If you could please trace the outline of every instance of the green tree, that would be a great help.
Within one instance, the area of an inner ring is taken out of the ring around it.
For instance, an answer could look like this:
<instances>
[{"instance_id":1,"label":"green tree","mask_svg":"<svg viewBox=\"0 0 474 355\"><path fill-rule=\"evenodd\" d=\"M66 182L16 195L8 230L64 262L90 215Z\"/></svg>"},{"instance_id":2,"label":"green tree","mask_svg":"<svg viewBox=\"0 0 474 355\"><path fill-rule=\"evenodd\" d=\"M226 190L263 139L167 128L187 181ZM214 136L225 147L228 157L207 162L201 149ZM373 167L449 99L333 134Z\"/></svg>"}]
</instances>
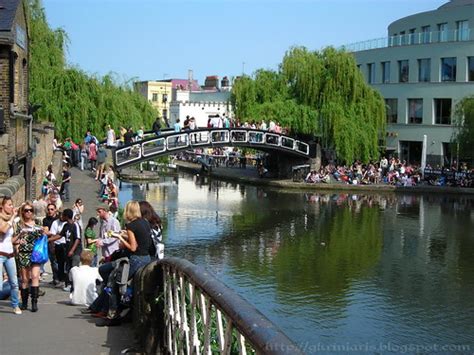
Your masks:
<instances>
[{"instance_id":1,"label":"green tree","mask_svg":"<svg viewBox=\"0 0 474 355\"><path fill-rule=\"evenodd\" d=\"M121 83L111 73L101 78L89 75L79 68L67 66L65 58L65 52L69 41L66 32L62 29L52 30L47 23L45 11L40 0L28 0L27 5L29 22L30 46L30 102L42 105L36 114L36 119L55 122L56 133L60 139L71 137L79 141L87 129L91 129L99 138L104 136L107 123L116 128L123 126L131 126L135 128L142 126L150 127L156 115L156 111L145 98L132 90L130 83Z\"/></svg>"},{"instance_id":2,"label":"green tree","mask_svg":"<svg viewBox=\"0 0 474 355\"><path fill-rule=\"evenodd\" d=\"M461 159L474 159L474 96L470 96L462 99L456 106L454 117L456 126L457 128L453 137L453 142L456 143L459 148L459 154Z\"/></svg>"},{"instance_id":3,"label":"green tree","mask_svg":"<svg viewBox=\"0 0 474 355\"><path fill-rule=\"evenodd\" d=\"M252 110L256 103L256 90L254 81L248 76L239 77L235 82L231 97L232 104L236 111L238 117L247 118L252 117Z\"/></svg>"},{"instance_id":4,"label":"green tree","mask_svg":"<svg viewBox=\"0 0 474 355\"><path fill-rule=\"evenodd\" d=\"M303 47L296 47L290 49L285 55L278 71L258 70L255 74L255 80L248 77L237 79L231 94L236 113L243 120L258 119L272 119L290 128L292 132L309 134L322 136L323 147L334 149L339 159L349 161L360 159L365 162L379 157L379 139L383 139L385 128L385 107L383 99L380 94L368 86L357 67L353 56L349 53L329 47L320 52L310 51Z\"/></svg>"}]
</instances>

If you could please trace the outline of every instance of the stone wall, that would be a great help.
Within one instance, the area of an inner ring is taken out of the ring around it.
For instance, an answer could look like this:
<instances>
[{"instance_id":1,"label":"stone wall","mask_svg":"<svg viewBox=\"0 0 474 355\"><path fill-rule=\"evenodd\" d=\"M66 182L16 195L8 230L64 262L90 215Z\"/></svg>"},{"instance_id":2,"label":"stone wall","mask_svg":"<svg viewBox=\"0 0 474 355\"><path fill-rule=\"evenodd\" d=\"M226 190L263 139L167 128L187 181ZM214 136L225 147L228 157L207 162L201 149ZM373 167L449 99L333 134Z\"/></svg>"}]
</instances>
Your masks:
<instances>
[{"instance_id":1,"label":"stone wall","mask_svg":"<svg viewBox=\"0 0 474 355\"><path fill-rule=\"evenodd\" d=\"M30 195L33 200L39 196L40 196L42 182L48 165L52 164L53 156L52 142L54 137L54 126L50 123L35 123L33 127L33 143L31 180L32 179ZM53 172L57 175L57 170Z\"/></svg>"},{"instance_id":2,"label":"stone wall","mask_svg":"<svg viewBox=\"0 0 474 355\"><path fill-rule=\"evenodd\" d=\"M29 75L28 30L27 20L25 12L25 4L19 1L11 22L11 28L1 35L11 35L12 43L4 42L0 45L0 106L3 110L4 122L0 136L0 183L5 181L13 174L24 174L21 170L29 166L28 138L30 118L28 114ZM4 16L12 16L5 13Z\"/></svg>"},{"instance_id":3,"label":"stone wall","mask_svg":"<svg viewBox=\"0 0 474 355\"><path fill-rule=\"evenodd\" d=\"M14 206L20 206L25 200L25 179L19 176L15 176L10 178L0 185L0 197L7 196L13 197L12 198Z\"/></svg>"},{"instance_id":4,"label":"stone wall","mask_svg":"<svg viewBox=\"0 0 474 355\"><path fill-rule=\"evenodd\" d=\"M9 62L8 57L9 53L5 47L0 47L0 107L3 108L4 121L4 125L3 129L7 132L9 131L10 120L8 119L9 115ZM9 158L8 153L9 135L6 133L0 135L0 183L6 181L10 175L9 174L9 167L8 162Z\"/></svg>"}]
</instances>

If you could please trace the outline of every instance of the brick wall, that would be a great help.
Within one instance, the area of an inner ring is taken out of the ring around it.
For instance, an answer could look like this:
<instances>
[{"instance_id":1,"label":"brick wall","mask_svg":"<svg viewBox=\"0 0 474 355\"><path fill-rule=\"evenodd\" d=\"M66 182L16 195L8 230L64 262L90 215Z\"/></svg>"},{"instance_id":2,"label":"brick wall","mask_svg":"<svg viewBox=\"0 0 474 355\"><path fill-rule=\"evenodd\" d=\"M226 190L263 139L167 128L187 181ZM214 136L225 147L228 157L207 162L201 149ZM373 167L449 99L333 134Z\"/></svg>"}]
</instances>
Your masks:
<instances>
[{"instance_id":1,"label":"brick wall","mask_svg":"<svg viewBox=\"0 0 474 355\"><path fill-rule=\"evenodd\" d=\"M5 128L8 133L9 127L9 87L8 80L9 76L8 57L8 52L5 47L0 47L0 104L4 111L5 124ZM0 182L4 182L9 176L8 156L9 134L4 134L0 136Z\"/></svg>"}]
</instances>

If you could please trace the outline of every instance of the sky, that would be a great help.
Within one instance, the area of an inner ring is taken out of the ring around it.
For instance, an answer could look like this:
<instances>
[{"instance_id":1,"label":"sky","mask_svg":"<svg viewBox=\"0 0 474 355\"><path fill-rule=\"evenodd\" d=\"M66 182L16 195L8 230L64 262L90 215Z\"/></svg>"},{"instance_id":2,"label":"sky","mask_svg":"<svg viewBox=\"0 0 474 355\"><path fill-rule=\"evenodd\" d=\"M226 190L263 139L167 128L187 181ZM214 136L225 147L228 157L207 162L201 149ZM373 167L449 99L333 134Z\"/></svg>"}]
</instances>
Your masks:
<instances>
[{"instance_id":1,"label":"sky","mask_svg":"<svg viewBox=\"0 0 474 355\"><path fill-rule=\"evenodd\" d=\"M258 69L277 69L286 51L293 46L304 46L311 50L318 50L331 45L337 47L343 45L387 36L387 26L397 19L420 12L433 10L449 0L124 0L42 0L51 29L63 28L69 36L69 42L67 58L69 64L79 67L88 73L101 76L113 72L120 81L137 80L155 80L188 77L188 71L192 70L193 78L203 85L206 75L233 76L253 73Z\"/></svg>"}]
</instances>

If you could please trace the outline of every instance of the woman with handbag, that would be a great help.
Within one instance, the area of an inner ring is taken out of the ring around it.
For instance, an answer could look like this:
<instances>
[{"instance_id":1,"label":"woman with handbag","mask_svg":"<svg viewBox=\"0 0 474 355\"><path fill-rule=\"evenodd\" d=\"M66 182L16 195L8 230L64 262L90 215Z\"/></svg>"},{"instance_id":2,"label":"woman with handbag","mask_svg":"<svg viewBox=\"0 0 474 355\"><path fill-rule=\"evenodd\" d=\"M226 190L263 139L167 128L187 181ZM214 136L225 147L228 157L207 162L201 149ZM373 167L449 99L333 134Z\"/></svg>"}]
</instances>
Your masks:
<instances>
[{"instance_id":1,"label":"woman with handbag","mask_svg":"<svg viewBox=\"0 0 474 355\"><path fill-rule=\"evenodd\" d=\"M29 293L29 281L31 275L31 292L32 306L31 311L35 313L38 309L37 304L39 292L40 264L34 263L31 260L33 249L36 241L42 237L43 231L42 227L35 222L33 205L29 200L20 207L20 220L16 227L15 232L16 242L19 246L18 251L18 260L17 258L21 279L21 293L22 303L20 308L23 310L27 309Z\"/></svg>"},{"instance_id":2,"label":"woman with handbag","mask_svg":"<svg viewBox=\"0 0 474 355\"><path fill-rule=\"evenodd\" d=\"M16 264L14 254L13 242L16 240L13 237L13 222L17 212L13 206L11 197L1 197L0 208L0 275L3 275L3 270L4 268L8 276L8 282L10 286L10 296L13 312L18 315L23 314L19 307L18 288L18 284ZM0 291L4 283L0 284Z\"/></svg>"}]
</instances>

